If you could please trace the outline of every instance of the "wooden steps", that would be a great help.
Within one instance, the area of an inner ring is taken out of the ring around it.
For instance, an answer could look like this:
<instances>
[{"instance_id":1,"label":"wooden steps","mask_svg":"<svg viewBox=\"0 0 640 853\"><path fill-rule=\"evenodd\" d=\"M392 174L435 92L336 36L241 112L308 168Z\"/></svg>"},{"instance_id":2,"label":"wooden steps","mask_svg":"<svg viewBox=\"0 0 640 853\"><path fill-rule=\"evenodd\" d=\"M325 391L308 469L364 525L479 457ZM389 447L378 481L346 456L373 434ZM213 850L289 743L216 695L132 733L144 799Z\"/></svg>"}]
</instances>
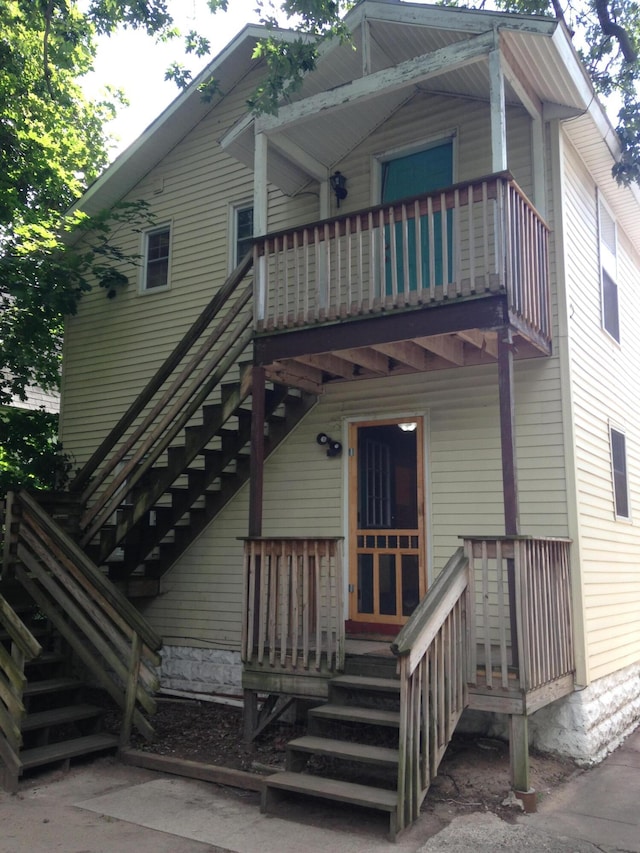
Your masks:
<instances>
[{"instance_id":1,"label":"wooden steps","mask_svg":"<svg viewBox=\"0 0 640 853\"><path fill-rule=\"evenodd\" d=\"M0 782L10 790L16 790L19 776L26 771L54 763L118 748L118 737L102 732L104 708L98 703L85 700L86 687L82 680L71 675L72 669L70 650L52 625L32 602L29 607L24 606L23 599L25 591L23 587L18 597L21 621L30 632L38 636L42 651L24 666L25 681L21 686L20 698L25 711L12 735L12 745L18 754L11 769L0 760ZM14 586L0 581L0 593L9 601L15 594ZM11 655L12 645L9 639L0 637L0 643L5 654Z\"/></svg>"},{"instance_id":2,"label":"wooden steps","mask_svg":"<svg viewBox=\"0 0 640 853\"><path fill-rule=\"evenodd\" d=\"M20 755L23 770L27 770L53 763L118 748L118 736L106 734L95 734L33 748L22 751Z\"/></svg>"},{"instance_id":3,"label":"wooden steps","mask_svg":"<svg viewBox=\"0 0 640 853\"><path fill-rule=\"evenodd\" d=\"M397 791L398 767L398 734L400 723L399 703L400 693L398 679L372 674L344 674L330 680L328 702L308 711L308 734L291 741L287 746L287 771L266 778L262 801L263 812L271 811L288 792L309 797L331 800L384 812L389 815L389 839L396 840L399 803ZM374 658L367 665L369 673L376 671Z\"/></svg>"}]
</instances>

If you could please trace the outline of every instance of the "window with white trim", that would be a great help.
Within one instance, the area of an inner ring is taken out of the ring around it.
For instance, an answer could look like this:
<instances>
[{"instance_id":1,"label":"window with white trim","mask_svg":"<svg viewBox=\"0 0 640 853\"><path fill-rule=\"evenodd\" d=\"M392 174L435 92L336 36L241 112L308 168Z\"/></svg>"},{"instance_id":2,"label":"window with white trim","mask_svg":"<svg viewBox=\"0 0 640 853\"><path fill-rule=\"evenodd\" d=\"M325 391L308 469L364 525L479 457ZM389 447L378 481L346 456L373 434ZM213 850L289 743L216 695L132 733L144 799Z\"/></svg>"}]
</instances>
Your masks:
<instances>
[{"instance_id":1,"label":"window with white trim","mask_svg":"<svg viewBox=\"0 0 640 853\"><path fill-rule=\"evenodd\" d=\"M615 514L619 518L630 518L626 451L626 438L624 433L610 426L610 442Z\"/></svg>"},{"instance_id":2,"label":"window with white trim","mask_svg":"<svg viewBox=\"0 0 640 853\"><path fill-rule=\"evenodd\" d=\"M144 262L142 284L142 291L155 291L168 288L169 284L171 230L169 225L164 225L144 233Z\"/></svg>"},{"instance_id":3,"label":"window with white trim","mask_svg":"<svg viewBox=\"0 0 640 853\"><path fill-rule=\"evenodd\" d=\"M616 224L614 219L600 198L598 208L601 281L602 326L614 340L620 343L619 300L617 278L617 245Z\"/></svg>"},{"instance_id":4,"label":"window with white trim","mask_svg":"<svg viewBox=\"0 0 640 853\"><path fill-rule=\"evenodd\" d=\"M254 228L253 217L254 210L252 204L240 205L234 208L233 237L234 254L232 260L232 266L235 268L252 246Z\"/></svg>"}]
</instances>

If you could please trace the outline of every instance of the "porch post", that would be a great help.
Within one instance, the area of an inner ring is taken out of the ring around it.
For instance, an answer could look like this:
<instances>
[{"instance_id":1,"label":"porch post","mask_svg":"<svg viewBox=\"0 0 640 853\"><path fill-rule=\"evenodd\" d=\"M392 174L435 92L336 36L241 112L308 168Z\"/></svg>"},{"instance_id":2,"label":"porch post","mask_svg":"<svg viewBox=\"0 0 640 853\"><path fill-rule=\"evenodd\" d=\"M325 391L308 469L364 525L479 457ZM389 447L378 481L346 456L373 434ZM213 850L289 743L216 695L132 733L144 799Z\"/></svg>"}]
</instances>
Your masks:
<instances>
[{"instance_id":1,"label":"porch post","mask_svg":"<svg viewBox=\"0 0 640 853\"><path fill-rule=\"evenodd\" d=\"M512 331L506 327L498 331L498 359L500 426L505 529L505 535L519 535L519 518L515 442L515 413L513 383Z\"/></svg>"},{"instance_id":2,"label":"porch post","mask_svg":"<svg viewBox=\"0 0 640 853\"><path fill-rule=\"evenodd\" d=\"M504 74L501 63L501 56L499 47L495 47L489 54L490 96L491 131L492 169L493 173L507 170L506 123Z\"/></svg>"},{"instance_id":3,"label":"porch post","mask_svg":"<svg viewBox=\"0 0 640 853\"><path fill-rule=\"evenodd\" d=\"M249 537L258 537L262 535L262 523L265 447L264 434L265 412L265 371L263 367L254 366L252 372L252 410L251 433L250 468L249 519Z\"/></svg>"}]
</instances>

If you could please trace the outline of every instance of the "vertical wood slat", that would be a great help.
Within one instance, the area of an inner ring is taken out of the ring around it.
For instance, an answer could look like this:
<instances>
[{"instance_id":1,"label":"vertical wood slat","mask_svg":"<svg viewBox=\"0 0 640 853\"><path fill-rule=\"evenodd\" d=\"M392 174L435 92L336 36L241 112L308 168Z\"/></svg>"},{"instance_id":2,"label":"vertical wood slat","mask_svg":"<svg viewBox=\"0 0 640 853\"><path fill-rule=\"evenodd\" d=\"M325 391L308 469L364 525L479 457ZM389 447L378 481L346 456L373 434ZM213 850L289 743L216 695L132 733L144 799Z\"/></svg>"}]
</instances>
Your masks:
<instances>
[{"instance_id":1,"label":"vertical wood slat","mask_svg":"<svg viewBox=\"0 0 640 853\"><path fill-rule=\"evenodd\" d=\"M245 607L243 633L243 660L247 665L267 663L272 667L287 671L303 668L325 669L331 672L342 666L344 659L344 622L342 610L342 586L343 580L340 544L337 539L291 537L274 539L259 537L245 540Z\"/></svg>"},{"instance_id":2,"label":"vertical wood slat","mask_svg":"<svg viewBox=\"0 0 640 853\"><path fill-rule=\"evenodd\" d=\"M400 706L397 818L398 828L402 828L417 818L423 800L466 702L466 690L458 687L465 679L467 660L466 624L462 616L469 591L469 562L460 549L402 630L393 647L399 656ZM451 600L442 598L446 590L450 590Z\"/></svg>"},{"instance_id":3,"label":"vertical wood slat","mask_svg":"<svg viewBox=\"0 0 640 853\"><path fill-rule=\"evenodd\" d=\"M357 316L380 307L396 308L449 297L465 298L470 292L506 290L513 310L535 330L550 339L550 309L548 273L548 229L526 197L508 176L498 175L453 187L450 191L420 196L409 202L396 202L291 231L258 239L257 257L267 260L270 282L265 307L268 316L261 320L262 306L257 303L255 312L257 328L286 328L293 322L316 323L344 316ZM442 244L442 280L436 281L435 242ZM415 251L409 252L410 231L415 235ZM424 252L429 254L428 270L423 270ZM256 288L256 301L265 301ZM449 245L453 245L453 258L450 264ZM469 288L465 283L468 263ZM368 271L364 263L368 251Z\"/></svg>"}]
</instances>

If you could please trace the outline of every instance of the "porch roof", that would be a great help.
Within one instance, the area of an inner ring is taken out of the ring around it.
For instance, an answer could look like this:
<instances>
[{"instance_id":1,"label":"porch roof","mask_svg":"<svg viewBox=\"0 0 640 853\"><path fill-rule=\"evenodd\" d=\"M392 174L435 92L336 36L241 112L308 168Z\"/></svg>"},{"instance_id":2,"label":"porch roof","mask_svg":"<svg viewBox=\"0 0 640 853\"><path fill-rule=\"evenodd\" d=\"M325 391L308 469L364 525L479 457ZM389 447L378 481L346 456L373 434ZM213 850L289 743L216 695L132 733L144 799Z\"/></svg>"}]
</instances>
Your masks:
<instances>
[{"instance_id":1,"label":"porch roof","mask_svg":"<svg viewBox=\"0 0 640 853\"><path fill-rule=\"evenodd\" d=\"M573 116L586 109L593 96L591 85L570 44L568 35L560 23L551 18L474 11L458 8L364 0L346 17L357 51L349 44L331 44L326 46L316 68L276 116L246 116L222 138L221 143L235 158L253 168L255 132L264 132L269 140L268 179L288 194L295 194L311 181L325 179L342 158L418 91L484 100L489 100L489 52L500 45L505 66L505 103L523 105L532 113L541 115L545 105L552 106L556 115Z\"/></svg>"}]
</instances>

